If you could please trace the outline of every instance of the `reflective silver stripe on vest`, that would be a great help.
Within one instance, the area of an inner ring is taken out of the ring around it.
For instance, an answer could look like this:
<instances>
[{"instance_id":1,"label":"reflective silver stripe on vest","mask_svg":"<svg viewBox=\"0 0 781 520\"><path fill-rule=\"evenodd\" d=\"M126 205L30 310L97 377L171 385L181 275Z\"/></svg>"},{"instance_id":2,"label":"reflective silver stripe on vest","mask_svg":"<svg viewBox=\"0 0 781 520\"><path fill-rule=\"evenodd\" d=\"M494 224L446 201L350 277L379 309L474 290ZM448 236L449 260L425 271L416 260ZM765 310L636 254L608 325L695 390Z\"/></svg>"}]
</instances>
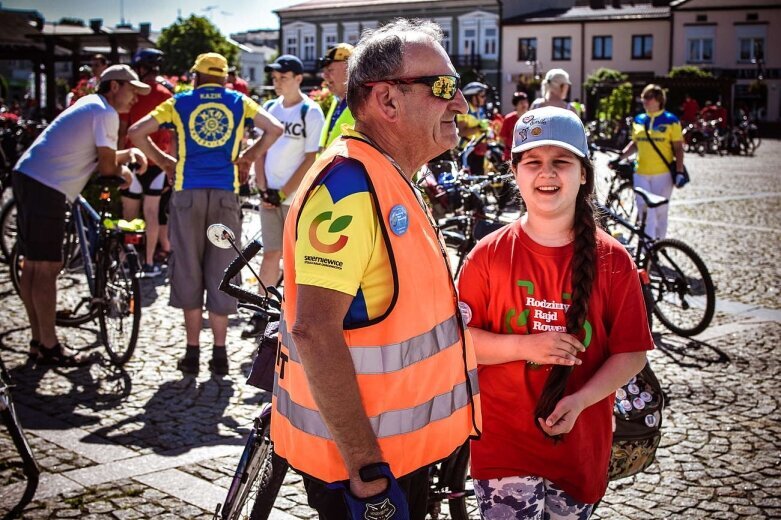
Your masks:
<instances>
[{"instance_id":1,"label":"reflective silver stripe on vest","mask_svg":"<svg viewBox=\"0 0 781 520\"><path fill-rule=\"evenodd\" d=\"M383 438L410 433L423 428L432 422L447 418L470 403L466 381L458 384L449 392L435 396L431 400L410 408L385 412L369 418L373 430L378 438ZM319 412L305 407L293 402L288 392L276 384L274 390L277 412L286 417L294 427L308 434L331 440L331 435ZM478 394L477 368L469 372L469 379L473 395Z\"/></svg>"},{"instance_id":2,"label":"reflective silver stripe on vest","mask_svg":"<svg viewBox=\"0 0 781 520\"><path fill-rule=\"evenodd\" d=\"M366 375L389 373L403 369L435 355L451 346L460 346L459 324L455 316L451 316L428 331L403 342L379 346L357 347L349 348L357 374ZM297 363L301 362L292 337L288 332L286 323L282 322L279 327L282 335L282 343L289 349L289 360Z\"/></svg>"}]
</instances>

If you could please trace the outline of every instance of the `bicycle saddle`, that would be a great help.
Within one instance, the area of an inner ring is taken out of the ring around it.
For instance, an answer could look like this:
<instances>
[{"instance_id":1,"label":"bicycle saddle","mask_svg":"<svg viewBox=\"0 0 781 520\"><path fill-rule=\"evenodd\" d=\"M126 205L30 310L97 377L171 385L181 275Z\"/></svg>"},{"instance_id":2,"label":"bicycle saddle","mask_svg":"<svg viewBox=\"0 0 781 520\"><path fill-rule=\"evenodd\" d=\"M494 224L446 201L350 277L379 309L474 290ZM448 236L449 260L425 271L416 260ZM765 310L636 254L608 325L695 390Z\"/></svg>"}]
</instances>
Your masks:
<instances>
[{"instance_id":1,"label":"bicycle saddle","mask_svg":"<svg viewBox=\"0 0 781 520\"><path fill-rule=\"evenodd\" d=\"M665 204L669 202L666 198L654 194L649 192L643 188L635 187L634 192L640 196L644 201L648 208L655 208Z\"/></svg>"}]
</instances>

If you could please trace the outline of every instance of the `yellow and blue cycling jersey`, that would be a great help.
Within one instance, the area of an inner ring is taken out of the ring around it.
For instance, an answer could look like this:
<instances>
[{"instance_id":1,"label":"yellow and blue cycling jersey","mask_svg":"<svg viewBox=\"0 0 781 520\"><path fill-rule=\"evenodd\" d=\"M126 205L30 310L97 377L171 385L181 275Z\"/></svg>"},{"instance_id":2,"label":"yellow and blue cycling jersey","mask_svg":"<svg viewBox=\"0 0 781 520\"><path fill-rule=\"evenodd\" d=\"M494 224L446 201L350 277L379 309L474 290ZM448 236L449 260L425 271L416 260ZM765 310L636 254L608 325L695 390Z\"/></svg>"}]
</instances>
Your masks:
<instances>
[{"instance_id":1,"label":"yellow and blue cycling jersey","mask_svg":"<svg viewBox=\"0 0 781 520\"><path fill-rule=\"evenodd\" d=\"M295 252L296 283L330 289L345 293L354 297L343 322L346 329L365 323L386 313L394 293L394 282L386 244L380 226L366 170L359 161L337 157L326 169L313 187L301 210L297 224L297 238Z\"/></svg>"},{"instance_id":2,"label":"yellow and blue cycling jersey","mask_svg":"<svg viewBox=\"0 0 781 520\"><path fill-rule=\"evenodd\" d=\"M675 161L672 143L683 139L681 126L677 117L671 113L666 111L639 114L634 118L632 126L632 138L637 148L637 164L636 173L643 175L650 175L669 174L670 170L650 143L645 131L646 126L651 138L668 163L672 165Z\"/></svg>"},{"instance_id":3,"label":"yellow and blue cycling jersey","mask_svg":"<svg viewBox=\"0 0 781 520\"><path fill-rule=\"evenodd\" d=\"M244 132L260 108L252 99L240 93L217 84L206 84L189 91L182 92L156 107L150 114L161 126L174 129L177 134L178 152L179 156L176 169L176 179L174 187L176 191L191 189L220 189L238 192L238 168L233 162L238 156Z\"/></svg>"}]
</instances>

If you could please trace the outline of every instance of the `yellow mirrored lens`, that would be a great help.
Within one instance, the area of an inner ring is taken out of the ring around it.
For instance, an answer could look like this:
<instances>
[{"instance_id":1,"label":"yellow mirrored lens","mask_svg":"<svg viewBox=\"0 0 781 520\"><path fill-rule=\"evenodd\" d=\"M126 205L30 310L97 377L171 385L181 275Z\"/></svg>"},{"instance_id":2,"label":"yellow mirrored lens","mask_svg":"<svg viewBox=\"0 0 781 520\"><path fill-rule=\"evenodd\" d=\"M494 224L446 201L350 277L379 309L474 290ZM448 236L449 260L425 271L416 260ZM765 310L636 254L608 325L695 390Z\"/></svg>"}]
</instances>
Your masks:
<instances>
[{"instance_id":1,"label":"yellow mirrored lens","mask_svg":"<svg viewBox=\"0 0 781 520\"><path fill-rule=\"evenodd\" d=\"M455 96L456 88L456 78L451 76L439 76L432 86L432 92L434 96L447 100L451 99Z\"/></svg>"}]
</instances>

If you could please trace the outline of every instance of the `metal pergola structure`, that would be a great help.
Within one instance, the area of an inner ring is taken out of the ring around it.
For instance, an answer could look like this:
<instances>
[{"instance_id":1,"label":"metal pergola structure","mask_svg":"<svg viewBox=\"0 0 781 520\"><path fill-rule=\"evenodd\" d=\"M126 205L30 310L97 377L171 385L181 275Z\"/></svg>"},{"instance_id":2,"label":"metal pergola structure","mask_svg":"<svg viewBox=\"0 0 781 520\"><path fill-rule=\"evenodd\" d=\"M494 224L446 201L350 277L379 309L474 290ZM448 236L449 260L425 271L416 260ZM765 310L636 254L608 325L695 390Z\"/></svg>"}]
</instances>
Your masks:
<instances>
[{"instance_id":1,"label":"metal pergola structure","mask_svg":"<svg viewBox=\"0 0 781 520\"><path fill-rule=\"evenodd\" d=\"M89 60L91 53L85 49L103 48L108 49L107 58L114 63L119 63L121 55L132 55L137 49L154 46L148 38L148 25L142 24L142 30L136 30L128 26L114 28L102 27L102 20L91 20L89 26L70 25L46 22L37 11L0 10L0 60L28 60L32 62L35 79L35 99L39 109L42 97L41 86L41 75L46 74L46 95L47 103L43 115L50 120L56 115L56 82L55 63L60 62L71 62L72 77L77 77L80 65Z\"/></svg>"}]
</instances>

